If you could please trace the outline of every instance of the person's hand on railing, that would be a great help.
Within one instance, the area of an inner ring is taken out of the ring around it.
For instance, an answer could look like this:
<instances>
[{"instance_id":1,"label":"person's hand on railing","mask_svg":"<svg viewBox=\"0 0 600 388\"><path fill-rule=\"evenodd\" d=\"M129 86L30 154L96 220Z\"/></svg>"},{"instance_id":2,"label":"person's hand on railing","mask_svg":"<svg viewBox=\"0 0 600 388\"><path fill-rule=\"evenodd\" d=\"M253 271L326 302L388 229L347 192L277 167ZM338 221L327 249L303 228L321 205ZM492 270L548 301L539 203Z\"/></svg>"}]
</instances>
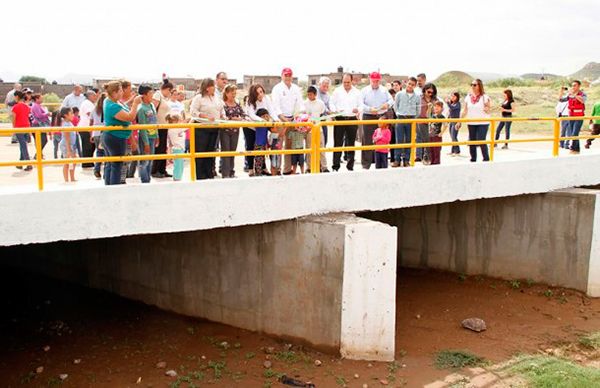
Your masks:
<instances>
[{"instance_id":1,"label":"person's hand on railing","mask_svg":"<svg viewBox=\"0 0 600 388\"><path fill-rule=\"evenodd\" d=\"M456 124L455 129L458 130L461 128L462 124L462 122L461 124L460 122Z\"/></svg>"}]
</instances>

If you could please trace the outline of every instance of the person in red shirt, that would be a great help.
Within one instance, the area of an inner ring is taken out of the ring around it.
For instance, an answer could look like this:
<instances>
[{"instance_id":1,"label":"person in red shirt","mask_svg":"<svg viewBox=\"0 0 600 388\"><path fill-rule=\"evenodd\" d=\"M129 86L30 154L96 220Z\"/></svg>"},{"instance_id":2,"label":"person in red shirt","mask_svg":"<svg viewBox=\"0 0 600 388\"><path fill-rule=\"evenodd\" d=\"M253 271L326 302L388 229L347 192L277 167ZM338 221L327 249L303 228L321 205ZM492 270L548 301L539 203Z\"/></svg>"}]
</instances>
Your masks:
<instances>
[{"instance_id":1,"label":"person in red shirt","mask_svg":"<svg viewBox=\"0 0 600 388\"><path fill-rule=\"evenodd\" d=\"M24 93L21 91L16 91L14 95L15 99L15 104L12 108L12 124L13 128L28 128L31 126L29 118L30 114L30 108L24 101ZM28 151L26 133L18 133L16 135L20 150L20 160L30 160ZM32 165L25 166L26 171L32 170ZM23 169L23 166L17 166L18 169Z\"/></svg>"}]
</instances>

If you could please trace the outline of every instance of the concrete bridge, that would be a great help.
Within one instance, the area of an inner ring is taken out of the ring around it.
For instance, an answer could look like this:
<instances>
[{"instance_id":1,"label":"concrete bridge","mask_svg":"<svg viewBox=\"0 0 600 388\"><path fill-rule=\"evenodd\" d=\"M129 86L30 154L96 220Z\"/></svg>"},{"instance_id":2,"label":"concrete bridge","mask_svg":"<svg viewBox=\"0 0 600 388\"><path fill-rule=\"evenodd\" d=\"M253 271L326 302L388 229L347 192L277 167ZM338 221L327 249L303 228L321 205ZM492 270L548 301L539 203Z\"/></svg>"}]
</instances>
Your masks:
<instances>
[{"instance_id":1,"label":"concrete bridge","mask_svg":"<svg viewBox=\"0 0 600 388\"><path fill-rule=\"evenodd\" d=\"M454 164L431 167L392 169L362 172L147 185L51 187L42 192L14 187L0 192L0 257L3 262L99 288L177 312L300 341L356 359L387 360L394 359L396 274L398 266L433 268L512 279L525 278L580 290L592 296L600 296L600 190L585 187L600 186L600 154L590 154L573 157L528 159L489 163Z\"/></svg>"}]
</instances>

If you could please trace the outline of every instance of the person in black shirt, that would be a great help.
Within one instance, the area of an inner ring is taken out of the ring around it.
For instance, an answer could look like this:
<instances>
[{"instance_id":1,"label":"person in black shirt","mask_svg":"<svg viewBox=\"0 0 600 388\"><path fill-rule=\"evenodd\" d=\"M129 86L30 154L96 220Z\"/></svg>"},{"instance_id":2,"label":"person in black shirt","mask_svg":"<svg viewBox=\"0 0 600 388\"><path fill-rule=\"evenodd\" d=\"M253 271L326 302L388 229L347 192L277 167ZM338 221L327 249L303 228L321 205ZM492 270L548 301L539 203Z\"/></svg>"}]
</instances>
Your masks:
<instances>
[{"instance_id":1,"label":"person in black shirt","mask_svg":"<svg viewBox=\"0 0 600 388\"><path fill-rule=\"evenodd\" d=\"M512 91L510 89L506 89L504 92L505 99L501 106L502 117L512 117L514 110L514 100ZM498 126L495 137L495 140L498 141L501 133L502 129L505 128L505 139L508 140L510 139L510 130L512 123L511 121L502 121ZM501 149L508 149L508 143L504 143L506 144Z\"/></svg>"}]
</instances>

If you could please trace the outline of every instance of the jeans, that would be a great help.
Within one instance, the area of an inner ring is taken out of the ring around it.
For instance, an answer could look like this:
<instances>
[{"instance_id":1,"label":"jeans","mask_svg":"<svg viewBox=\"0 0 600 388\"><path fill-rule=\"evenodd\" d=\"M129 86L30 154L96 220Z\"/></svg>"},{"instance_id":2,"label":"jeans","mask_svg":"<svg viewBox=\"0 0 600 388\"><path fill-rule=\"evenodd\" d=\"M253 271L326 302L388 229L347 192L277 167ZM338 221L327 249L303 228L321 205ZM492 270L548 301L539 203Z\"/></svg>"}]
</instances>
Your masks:
<instances>
[{"instance_id":1,"label":"jeans","mask_svg":"<svg viewBox=\"0 0 600 388\"><path fill-rule=\"evenodd\" d=\"M429 142L429 124L417 124L416 142L417 144ZM429 152L429 148L425 148L421 147L422 148L417 148L416 153L416 158L422 160L429 160L430 158Z\"/></svg>"},{"instance_id":2,"label":"jeans","mask_svg":"<svg viewBox=\"0 0 600 388\"><path fill-rule=\"evenodd\" d=\"M469 137L469 141L481 141L486 140L489 127L489 124L483 124L479 125L468 125ZM469 149L471 157L471 162L476 162L477 158L477 147L480 147L482 155L483 161L489 161L488 144L483 144L481 145L469 145Z\"/></svg>"},{"instance_id":3,"label":"jeans","mask_svg":"<svg viewBox=\"0 0 600 388\"><path fill-rule=\"evenodd\" d=\"M245 144L245 150L250 151L254 150L255 141L256 135L254 129L244 127L243 129ZM254 168L254 156L246 156L244 165L246 169L250 170Z\"/></svg>"},{"instance_id":4,"label":"jeans","mask_svg":"<svg viewBox=\"0 0 600 388\"><path fill-rule=\"evenodd\" d=\"M174 166L173 167L173 180L178 181L182 179L184 168L184 160L180 158L176 158L173 162ZM179 154L184 153L184 149L175 147L173 148L172 149L172 153L175 154Z\"/></svg>"},{"instance_id":5,"label":"jeans","mask_svg":"<svg viewBox=\"0 0 600 388\"><path fill-rule=\"evenodd\" d=\"M395 129L396 140L397 144L409 144L411 141L411 123L399 123L401 124L396 124ZM403 159L406 163L410 160L411 148L395 149L394 152L396 154L395 161L400 163Z\"/></svg>"},{"instance_id":6,"label":"jeans","mask_svg":"<svg viewBox=\"0 0 600 388\"><path fill-rule=\"evenodd\" d=\"M564 137L569 137L570 135L570 128L569 121L561 121L561 138ZM559 144L560 144L561 149L562 148L568 149L570 146L570 140L560 140Z\"/></svg>"},{"instance_id":7,"label":"jeans","mask_svg":"<svg viewBox=\"0 0 600 388\"><path fill-rule=\"evenodd\" d=\"M498 125L497 130L495 136L495 141L499 140L502 129L505 128L506 133L505 134L505 139L508 140L510 139L510 129L512 125L512 121L508 121L506 122L502 122Z\"/></svg>"},{"instance_id":8,"label":"jeans","mask_svg":"<svg viewBox=\"0 0 600 388\"><path fill-rule=\"evenodd\" d=\"M323 143L323 147L326 147L328 138L328 128L327 126L323 126L322 129L322 135Z\"/></svg>"},{"instance_id":9,"label":"jeans","mask_svg":"<svg viewBox=\"0 0 600 388\"><path fill-rule=\"evenodd\" d=\"M54 159L58 159L58 156L59 144L62 138L62 134L60 133L55 133L53 136L54 157Z\"/></svg>"},{"instance_id":10,"label":"jeans","mask_svg":"<svg viewBox=\"0 0 600 388\"><path fill-rule=\"evenodd\" d=\"M357 125L351 125L345 126L339 125L341 126L334 126L334 147L349 146L355 146L358 127ZM347 154L347 164L346 166L348 170L352 171L354 167L355 151L349 151ZM334 152L333 159L333 164L332 166L335 171L339 170L341 162L341 152ZM338 117L335 121L342 121L355 120L355 117Z\"/></svg>"},{"instance_id":11,"label":"jeans","mask_svg":"<svg viewBox=\"0 0 600 388\"><path fill-rule=\"evenodd\" d=\"M18 160L30 160L30 156L29 156L27 143L26 134L24 133L19 133L15 135L19 144L20 154L20 159Z\"/></svg>"},{"instance_id":12,"label":"jeans","mask_svg":"<svg viewBox=\"0 0 600 388\"><path fill-rule=\"evenodd\" d=\"M94 141L96 154L96 157L102 157L106 156L105 150L103 145L102 144L101 136L95 136L93 137ZM102 162L97 162L95 163L94 164L94 173L98 172L98 174L101 170Z\"/></svg>"},{"instance_id":13,"label":"jeans","mask_svg":"<svg viewBox=\"0 0 600 388\"><path fill-rule=\"evenodd\" d=\"M218 129L195 128L195 144L196 152L211 152L215 151L219 133ZM215 157L211 158L196 158L195 162L196 166L196 179L201 180L214 178L213 172L215 168Z\"/></svg>"},{"instance_id":14,"label":"jeans","mask_svg":"<svg viewBox=\"0 0 600 388\"><path fill-rule=\"evenodd\" d=\"M80 133L77 133L76 146L77 151L79 156L81 157L82 155L82 143Z\"/></svg>"},{"instance_id":15,"label":"jeans","mask_svg":"<svg viewBox=\"0 0 600 388\"><path fill-rule=\"evenodd\" d=\"M456 128L456 123L450 123L449 126L449 130L452 142L458 142L458 134L459 130L457 129ZM451 153L456 154L460 154L460 147L458 146L452 146L451 151Z\"/></svg>"},{"instance_id":16,"label":"jeans","mask_svg":"<svg viewBox=\"0 0 600 388\"><path fill-rule=\"evenodd\" d=\"M124 156L127 148L127 139L120 138L113 135L108 130L102 133L102 143L108 156ZM105 165L105 173L104 177L106 185L116 185L121 184L121 175L123 162L107 162Z\"/></svg>"},{"instance_id":17,"label":"jeans","mask_svg":"<svg viewBox=\"0 0 600 388\"><path fill-rule=\"evenodd\" d=\"M375 161L376 169L387 168L388 168L388 153L386 152L377 152L376 150L375 155Z\"/></svg>"},{"instance_id":18,"label":"jeans","mask_svg":"<svg viewBox=\"0 0 600 388\"><path fill-rule=\"evenodd\" d=\"M151 180L151 170L153 161L149 160L143 160L138 162L138 168L140 179L142 183L149 183ZM154 154L155 144L155 139L149 139L149 155ZM139 154L147 155L144 152L144 145L140 138L139 140L139 149Z\"/></svg>"},{"instance_id":19,"label":"jeans","mask_svg":"<svg viewBox=\"0 0 600 388\"><path fill-rule=\"evenodd\" d=\"M569 120L568 123L568 131L567 129L568 135L566 136L579 136L579 135L583 122L582 120ZM578 152L580 151L580 141L578 140L573 140L571 143L571 147L569 148L573 151Z\"/></svg>"},{"instance_id":20,"label":"jeans","mask_svg":"<svg viewBox=\"0 0 600 388\"><path fill-rule=\"evenodd\" d=\"M239 135L239 129L221 129L219 135L221 146L221 151L236 151L238 143ZM221 170L222 177L227 178L235 176L234 165L234 157L222 157Z\"/></svg>"}]
</instances>

